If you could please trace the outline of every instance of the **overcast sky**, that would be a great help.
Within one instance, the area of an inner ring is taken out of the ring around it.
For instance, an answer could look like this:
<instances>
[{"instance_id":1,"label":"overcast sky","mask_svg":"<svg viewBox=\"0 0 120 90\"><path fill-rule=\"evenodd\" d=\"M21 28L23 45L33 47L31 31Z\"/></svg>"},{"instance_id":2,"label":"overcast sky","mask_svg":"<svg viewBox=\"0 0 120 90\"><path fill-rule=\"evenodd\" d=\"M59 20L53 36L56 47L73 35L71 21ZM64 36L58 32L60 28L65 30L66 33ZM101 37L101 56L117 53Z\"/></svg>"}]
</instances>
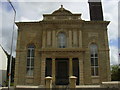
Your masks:
<instances>
[{"instance_id":1,"label":"overcast sky","mask_svg":"<svg viewBox=\"0 0 120 90\"><path fill-rule=\"evenodd\" d=\"M82 15L82 19L88 21L89 21L89 8L88 1L86 0L43 0L45 1L39 0L11 0L15 8L17 13L16 17L16 21L22 22L31 21L38 21L42 20L43 17L41 16L44 14L51 14L51 13L61 7L59 6L62 5L66 8L66 9L71 11L73 13L81 13ZM118 1L120 0L102 0L103 10L104 16L104 20L107 21L111 21L108 27L108 34L110 53L110 58L111 64L118 64L118 51L120 48L120 46L118 49L118 40L120 40L120 37L118 37ZM10 52L11 38L12 34L13 20L14 14L13 10L10 5L7 1L8 0L2 0L2 2L0 4L0 33L0 43L9 54ZM17 26L16 28L14 37L14 41L13 48L14 54L12 55L16 56L15 52L17 36Z\"/></svg>"}]
</instances>

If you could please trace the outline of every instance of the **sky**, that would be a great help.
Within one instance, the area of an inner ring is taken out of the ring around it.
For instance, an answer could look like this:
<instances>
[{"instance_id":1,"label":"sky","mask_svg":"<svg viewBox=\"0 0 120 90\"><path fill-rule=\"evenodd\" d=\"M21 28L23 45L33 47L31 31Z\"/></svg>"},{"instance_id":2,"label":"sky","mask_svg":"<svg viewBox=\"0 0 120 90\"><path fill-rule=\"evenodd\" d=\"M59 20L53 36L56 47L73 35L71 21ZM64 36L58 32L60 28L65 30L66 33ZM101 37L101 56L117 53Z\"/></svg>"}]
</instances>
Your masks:
<instances>
[{"instance_id":1,"label":"sky","mask_svg":"<svg viewBox=\"0 0 120 90\"><path fill-rule=\"evenodd\" d=\"M12 3L17 13L16 16L15 21L20 22L38 21L40 21L43 19L42 15L45 14L51 14L51 13L61 7L59 6L62 5L66 8L66 9L71 11L73 13L80 13L82 14L81 18L84 20L88 21L90 20L89 15L89 9L88 0L43 0L11 0ZM106 21L110 21L110 23L108 26L108 36L110 52L110 61L111 65L114 64L118 64L118 51L120 51L120 45L118 48L118 39L120 42L120 33L118 36L118 22L120 19L118 17L120 14L118 14L118 4L119 0L102 0L102 4L104 19ZM13 28L14 19L14 12L10 5L7 1L8 0L3 0L1 1L0 2L0 43L7 52L10 53L11 49L11 44ZM15 58L16 54L15 52L16 48L17 36L18 29L16 25L15 27L14 34L13 51L13 55Z\"/></svg>"}]
</instances>

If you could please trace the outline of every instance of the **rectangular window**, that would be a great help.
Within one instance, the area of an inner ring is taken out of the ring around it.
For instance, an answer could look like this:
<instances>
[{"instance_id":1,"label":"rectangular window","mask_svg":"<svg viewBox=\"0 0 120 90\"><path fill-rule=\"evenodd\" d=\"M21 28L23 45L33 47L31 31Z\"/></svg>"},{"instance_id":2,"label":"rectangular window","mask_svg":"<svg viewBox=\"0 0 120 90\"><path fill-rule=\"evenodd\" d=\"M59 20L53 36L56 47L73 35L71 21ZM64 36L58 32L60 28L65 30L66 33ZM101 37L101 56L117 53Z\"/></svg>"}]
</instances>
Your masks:
<instances>
[{"instance_id":1,"label":"rectangular window","mask_svg":"<svg viewBox=\"0 0 120 90\"><path fill-rule=\"evenodd\" d=\"M28 48L27 57L27 76L33 76L34 64L34 46L30 45Z\"/></svg>"},{"instance_id":2,"label":"rectangular window","mask_svg":"<svg viewBox=\"0 0 120 90\"><path fill-rule=\"evenodd\" d=\"M90 46L90 50L91 54L90 52L91 60L91 75L94 76L98 76L98 59L97 46L95 44L91 44Z\"/></svg>"}]
</instances>

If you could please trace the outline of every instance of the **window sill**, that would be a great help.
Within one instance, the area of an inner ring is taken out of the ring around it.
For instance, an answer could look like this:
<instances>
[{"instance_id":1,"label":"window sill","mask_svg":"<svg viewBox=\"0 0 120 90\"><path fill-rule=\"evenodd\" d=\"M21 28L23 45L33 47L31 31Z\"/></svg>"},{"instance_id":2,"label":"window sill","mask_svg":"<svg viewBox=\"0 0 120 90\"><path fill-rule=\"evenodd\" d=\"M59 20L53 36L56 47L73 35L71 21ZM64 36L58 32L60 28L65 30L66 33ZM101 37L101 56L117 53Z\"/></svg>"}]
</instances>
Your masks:
<instances>
[{"instance_id":1,"label":"window sill","mask_svg":"<svg viewBox=\"0 0 120 90\"><path fill-rule=\"evenodd\" d=\"M31 79L35 77L31 76L26 76L26 78L30 78Z\"/></svg>"},{"instance_id":2,"label":"window sill","mask_svg":"<svg viewBox=\"0 0 120 90\"><path fill-rule=\"evenodd\" d=\"M99 78L101 76L91 76L91 78Z\"/></svg>"}]
</instances>

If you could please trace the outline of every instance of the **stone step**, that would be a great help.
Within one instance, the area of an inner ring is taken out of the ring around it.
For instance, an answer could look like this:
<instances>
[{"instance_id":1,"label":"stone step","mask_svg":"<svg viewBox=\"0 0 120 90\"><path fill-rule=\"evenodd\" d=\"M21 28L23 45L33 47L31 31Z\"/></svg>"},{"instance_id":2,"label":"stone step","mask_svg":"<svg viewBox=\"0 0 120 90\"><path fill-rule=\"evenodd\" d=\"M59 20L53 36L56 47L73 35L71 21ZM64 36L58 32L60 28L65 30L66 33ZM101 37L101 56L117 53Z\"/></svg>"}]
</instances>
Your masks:
<instances>
[{"instance_id":1,"label":"stone step","mask_svg":"<svg viewBox=\"0 0 120 90\"><path fill-rule=\"evenodd\" d=\"M55 85L55 87L53 87L54 89L61 90L61 89L64 90L68 90L69 86L67 85Z\"/></svg>"}]
</instances>

